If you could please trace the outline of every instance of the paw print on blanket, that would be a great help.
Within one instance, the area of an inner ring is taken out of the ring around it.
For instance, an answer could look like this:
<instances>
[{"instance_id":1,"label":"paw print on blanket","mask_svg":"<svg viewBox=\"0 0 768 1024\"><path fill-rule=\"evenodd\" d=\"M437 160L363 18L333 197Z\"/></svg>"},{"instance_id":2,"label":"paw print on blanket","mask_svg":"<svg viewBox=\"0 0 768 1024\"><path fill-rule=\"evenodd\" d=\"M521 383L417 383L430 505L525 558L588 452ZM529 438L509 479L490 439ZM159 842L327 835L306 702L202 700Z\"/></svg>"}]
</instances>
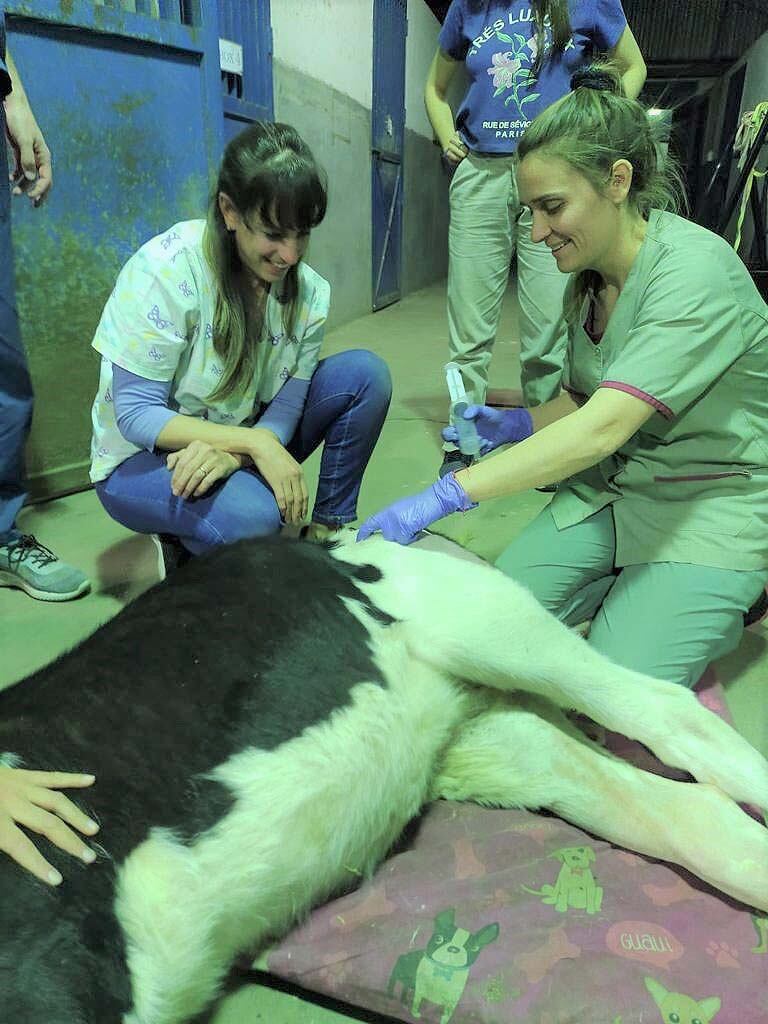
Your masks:
<instances>
[{"instance_id":1,"label":"paw print on blanket","mask_svg":"<svg viewBox=\"0 0 768 1024\"><path fill-rule=\"evenodd\" d=\"M724 942L710 941L706 948L707 954L713 958L719 967L724 968L740 968L739 955L738 950Z\"/></svg>"}]
</instances>

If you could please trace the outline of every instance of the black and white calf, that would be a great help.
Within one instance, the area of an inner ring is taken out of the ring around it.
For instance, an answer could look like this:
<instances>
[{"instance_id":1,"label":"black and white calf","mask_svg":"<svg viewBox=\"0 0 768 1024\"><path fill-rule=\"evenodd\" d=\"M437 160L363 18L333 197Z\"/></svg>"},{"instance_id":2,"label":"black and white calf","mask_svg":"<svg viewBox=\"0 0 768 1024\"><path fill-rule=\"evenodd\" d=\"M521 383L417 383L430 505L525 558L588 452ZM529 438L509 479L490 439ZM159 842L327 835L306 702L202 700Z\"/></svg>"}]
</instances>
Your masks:
<instances>
[{"instance_id":1,"label":"black and white calf","mask_svg":"<svg viewBox=\"0 0 768 1024\"><path fill-rule=\"evenodd\" d=\"M66 881L53 891L0 858L0 1024L181 1024L210 1003L234 956L285 930L313 904L371 871L425 800L441 795L505 806L545 807L625 847L681 864L743 902L768 910L768 832L739 809L736 800L768 807L768 764L750 745L697 702L691 692L615 667L544 611L525 591L490 567L374 539L327 550L304 544L246 542L195 560L123 611L76 649L0 697L0 748L39 768L94 772L98 783L78 800L101 824L101 861L88 868L46 849ZM559 708L576 708L603 725L642 741L668 763L688 770L700 783L683 784L644 773L597 750L571 725Z\"/></svg>"}]
</instances>

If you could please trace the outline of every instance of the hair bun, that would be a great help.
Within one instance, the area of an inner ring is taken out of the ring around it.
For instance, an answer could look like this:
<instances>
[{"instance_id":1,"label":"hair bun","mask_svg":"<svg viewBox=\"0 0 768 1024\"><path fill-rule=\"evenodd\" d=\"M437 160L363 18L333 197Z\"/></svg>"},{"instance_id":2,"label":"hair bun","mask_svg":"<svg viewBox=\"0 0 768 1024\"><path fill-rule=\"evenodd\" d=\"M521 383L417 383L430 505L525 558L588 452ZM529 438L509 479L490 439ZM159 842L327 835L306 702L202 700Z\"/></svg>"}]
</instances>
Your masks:
<instances>
[{"instance_id":1,"label":"hair bun","mask_svg":"<svg viewBox=\"0 0 768 1024\"><path fill-rule=\"evenodd\" d=\"M573 92L579 88L586 88L598 91L604 91L612 93L621 93L621 84L619 76L612 69L597 65L589 65L577 70L570 79L570 87Z\"/></svg>"}]
</instances>

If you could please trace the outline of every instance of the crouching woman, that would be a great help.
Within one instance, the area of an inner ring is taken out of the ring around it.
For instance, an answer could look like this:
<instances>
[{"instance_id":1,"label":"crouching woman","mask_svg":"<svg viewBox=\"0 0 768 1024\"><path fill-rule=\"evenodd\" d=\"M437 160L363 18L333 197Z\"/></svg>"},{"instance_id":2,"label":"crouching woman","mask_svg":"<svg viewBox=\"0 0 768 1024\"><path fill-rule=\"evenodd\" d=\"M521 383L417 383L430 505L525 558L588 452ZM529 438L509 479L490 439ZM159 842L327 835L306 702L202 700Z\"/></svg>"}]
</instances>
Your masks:
<instances>
[{"instance_id":1,"label":"crouching woman","mask_svg":"<svg viewBox=\"0 0 768 1024\"><path fill-rule=\"evenodd\" d=\"M531 211L533 240L547 244L561 273L571 275L565 302L568 338L565 380L568 392L531 410L470 407L465 415L475 420L485 453L516 441L506 450L376 514L360 530L361 539L376 530L401 543L442 516L482 501L559 481L554 499L499 557L498 567L530 589L547 608L570 626L591 619L590 644L619 664L671 682L694 686L709 662L737 646L748 610L757 607L768 571L768 311L741 260L725 240L671 212L674 184L659 163L648 118L640 104L623 96L611 66L580 71L573 82L574 90L533 120L517 148L520 199Z\"/></svg>"},{"instance_id":2,"label":"crouching woman","mask_svg":"<svg viewBox=\"0 0 768 1024\"><path fill-rule=\"evenodd\" d=\"M330 295L329 284L303 261L311 230L324 219L327 197L324 176L304 142L290 126L257 122L232 140L226 149L206 220L183 221L146 243L125 265L104 310L93 344L103 357L98 392L94 402L91 476L101 503L114 519L136 532L171 534L192 554L243 538L275 534L284 524L304 521L310 501L301 463L323 443L319 482L309 530L313 536L326 536L355 519L358 490L388 409L392 386L386 365L370 351L350 350L319 360Z\"/></svg>"}]
</instances>

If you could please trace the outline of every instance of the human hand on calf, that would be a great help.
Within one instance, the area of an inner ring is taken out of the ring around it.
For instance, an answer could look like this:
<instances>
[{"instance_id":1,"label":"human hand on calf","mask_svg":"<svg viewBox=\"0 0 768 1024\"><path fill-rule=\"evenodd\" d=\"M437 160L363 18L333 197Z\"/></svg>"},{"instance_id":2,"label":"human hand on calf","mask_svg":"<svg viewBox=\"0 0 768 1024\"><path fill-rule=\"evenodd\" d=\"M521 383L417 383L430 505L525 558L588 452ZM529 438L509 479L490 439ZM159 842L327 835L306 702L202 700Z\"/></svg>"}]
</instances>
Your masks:
<instances>
[{"instance_id":1,"label":"human hand on calf","mask_svg":"<svg viewBox=\"0 0 768 1024\"><path fill-rule=\"evenodd\" d=\"M476 507L452 474L448 474L423 491L397 501L370 517L362 524L357 536L358 541L362 541L378 530L386 539L405 545L411 543L419 532L441 518L456 511L467 511Z\"/></svg>"},{"instance_id":2,"label":"human hand on calf","mask_svg":"<svg viewBox=\"0 0 768 1024\"><path fill-rule=\"evenodd\" d=\"M24 770L0 764L0 850L8 855L22 867L42 881L57 886L62 880L60 873L49 863L25 833L24 829L44 836L60 849L88 863L92 863L96 856L68 826L88 835L96 834L99 826L58 790L65 788L84 788L93 784L95 777L88 775Z\"/></svg>"}]
</instances>

